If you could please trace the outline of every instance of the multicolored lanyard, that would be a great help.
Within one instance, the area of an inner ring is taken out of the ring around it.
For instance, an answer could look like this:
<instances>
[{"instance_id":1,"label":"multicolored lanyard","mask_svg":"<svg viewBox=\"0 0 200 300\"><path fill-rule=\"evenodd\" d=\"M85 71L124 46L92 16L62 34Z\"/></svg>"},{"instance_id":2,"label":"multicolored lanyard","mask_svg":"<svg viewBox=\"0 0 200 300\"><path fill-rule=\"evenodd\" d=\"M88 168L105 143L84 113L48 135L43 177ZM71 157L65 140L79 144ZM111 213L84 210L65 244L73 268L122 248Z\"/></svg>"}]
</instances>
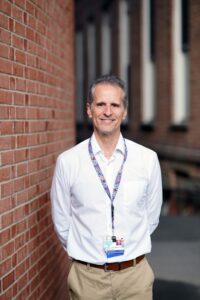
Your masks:
<instances>
[{"instance_id":1,"label":"multicolored lanyard","mask_svg":"<svg viewBox=\"0 0 200 300\"><path fill-rule=\"evenodd\" d=\"M114 237L114 200L116 196L120 183L122 175L124 164L127 158L127 153L128 153L126 144L124 139L124 144L125 152L123 161L121 166L117 174L115 181L112 196L111 194L108 186L104 176L98 163L93 152L91 141L91 137L89 140L88 147L89 154L95 169L99 177L104 189L111 201L111 211L112 229L112 233Z\"/></svg>"}]
</instances>

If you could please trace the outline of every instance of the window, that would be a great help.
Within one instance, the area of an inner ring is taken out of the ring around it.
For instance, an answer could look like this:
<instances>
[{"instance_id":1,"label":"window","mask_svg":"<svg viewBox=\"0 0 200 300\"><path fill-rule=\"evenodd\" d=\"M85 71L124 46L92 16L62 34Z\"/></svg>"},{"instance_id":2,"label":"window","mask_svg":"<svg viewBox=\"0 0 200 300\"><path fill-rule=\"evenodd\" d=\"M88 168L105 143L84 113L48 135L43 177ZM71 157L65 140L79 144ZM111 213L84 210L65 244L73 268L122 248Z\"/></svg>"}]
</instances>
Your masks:
<instances>
[{"instance_id":1,"label":"window","mask_svg":"<svg viewBox=\"0 0 200 300\"><path fill-rule=\"evenodd\" d=\"M104 74L109 74L111 71L111 34L110 21L110 17L109 13L104 11L102 14L101 33L101 58L102 56L101 63L101 73Z\"/></svg>"},{"instance_id":2,"label":"window","mask_svg":"<svg viewBox=\"0 0 200 300\"><path fill-rule=\"evenodd\" d=\"M128 75L130 60L130 55L129 51L130 47L129 30L129 21L128 4L126 0L120 0L119 3L119 52L119 56L120 54L119 61L119 69L120 77L126 82L127 88L128 90L128 86L129 80Z\"/></svg>"},{"instance_id":3,"label":"window","mask_svg":"<svg viewBox=\"0 0 200 300\"><path fill-rule=\"evenodd\" d=\"M142 122L143 126L153 124L155 117L155 70L154 61L155 57L154 44L154 0L142 0L142 27L141 25L142 31L142 69L141 87L142 101L142 113L141 111L142 118Z\"/></svg>"},{"instance_id":4,"label":"window","mask_svg":"<svg viewBox=\"0 0 200 300\"><path fill-rule=\"evenodd\" d=\"M80 30L76 32L76 81L77 79L76 86L77 86L76 93L76 114L77 122L79 123L83 123L84 119L84 109L83 105L84 101L83 84L83 40L83 34L81 30Z\"/></svg>"},{"instance_id":5,"label":"window","mask_svg":"<svg viewBox=\"0 0 200 300\"><path fill-rule=\"evenodd\" d=\"M173 12L173 102L172 121L173 125L187 125L189 106L189 80L188 76L189 72L188 51L188 4L186 0L177 0L173 2L174 7Z\"/></svg>"},{"instance_id":6,"label":"window","mask_svg":"<svg viewBox=\"0 0 200 300\"><path fill-rule=\"evenodd\" d=\"M87 28L87 64L88 78L88 82L89 84L95 79L96 75L96 49L95 42L96 44L95 33L95 26L94 22L90 21L88 21Z\"/></svg>"}]
</instances>

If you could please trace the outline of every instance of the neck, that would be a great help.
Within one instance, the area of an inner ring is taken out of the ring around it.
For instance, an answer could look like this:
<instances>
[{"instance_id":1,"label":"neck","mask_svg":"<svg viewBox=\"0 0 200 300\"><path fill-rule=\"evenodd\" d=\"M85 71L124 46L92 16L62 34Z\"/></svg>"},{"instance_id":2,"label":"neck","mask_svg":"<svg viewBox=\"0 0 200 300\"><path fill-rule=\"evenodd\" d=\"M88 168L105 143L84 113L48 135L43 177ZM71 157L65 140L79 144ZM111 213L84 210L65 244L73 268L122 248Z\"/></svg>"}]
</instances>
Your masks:
<instances>
[{"instance_id":1,"label":"neck","mask_svg":"<svg viewBox=\"0 0 200 300\"><path fill-rule=\"evenodd\" d=\"M120 131L119 134L115 136L107 135L101 135L101 136L95 132L94 131L95 137L99 145L105 156L105 157L109 159L112 155L116 147L120 134Z\"/></svg>"}]
</instances>

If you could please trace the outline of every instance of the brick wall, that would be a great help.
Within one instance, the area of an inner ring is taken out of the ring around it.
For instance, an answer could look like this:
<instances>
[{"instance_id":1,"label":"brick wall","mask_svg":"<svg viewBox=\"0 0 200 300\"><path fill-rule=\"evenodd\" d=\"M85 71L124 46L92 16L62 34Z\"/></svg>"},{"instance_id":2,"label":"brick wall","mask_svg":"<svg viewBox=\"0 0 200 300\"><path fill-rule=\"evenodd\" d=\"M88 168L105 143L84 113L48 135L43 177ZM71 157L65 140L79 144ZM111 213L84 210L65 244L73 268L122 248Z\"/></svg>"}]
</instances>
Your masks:
<instances>
[{"instance_id":1,"label":"brick wall","mask_svg":"<svg viewBox=\"0 0 200 300\"><path fill-rule=\"evenodd\" d=\"M67 299L66 290L67 258L54 233L51 221L49 192L55 161L58 154L74 144L74 64L73 0L34 0L30 1L26 0L0 0L0 146L0 267L0 299L49 299Z\"/></svg>"}]
</instances>

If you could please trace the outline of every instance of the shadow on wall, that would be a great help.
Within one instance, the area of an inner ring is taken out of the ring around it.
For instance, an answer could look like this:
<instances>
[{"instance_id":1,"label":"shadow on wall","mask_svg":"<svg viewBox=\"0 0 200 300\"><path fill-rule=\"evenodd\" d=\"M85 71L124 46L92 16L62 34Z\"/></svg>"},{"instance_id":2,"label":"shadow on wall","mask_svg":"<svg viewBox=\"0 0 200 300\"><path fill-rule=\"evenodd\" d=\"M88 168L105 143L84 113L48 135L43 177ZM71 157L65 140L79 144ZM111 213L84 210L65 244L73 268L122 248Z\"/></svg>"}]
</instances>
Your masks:
<instances>
[{"instance_id":1,"label":"shadow on wall","mask_svg":"<svg viewBox=\"0 0 200 300\"><path fill-rule=\"evenodd\" d=\"M193 285L181 282L170 281L162 280L156 280L154 286L154 295L153 300L199 300L200 298L200 287Z\"/></svg>"}]
</instances>

